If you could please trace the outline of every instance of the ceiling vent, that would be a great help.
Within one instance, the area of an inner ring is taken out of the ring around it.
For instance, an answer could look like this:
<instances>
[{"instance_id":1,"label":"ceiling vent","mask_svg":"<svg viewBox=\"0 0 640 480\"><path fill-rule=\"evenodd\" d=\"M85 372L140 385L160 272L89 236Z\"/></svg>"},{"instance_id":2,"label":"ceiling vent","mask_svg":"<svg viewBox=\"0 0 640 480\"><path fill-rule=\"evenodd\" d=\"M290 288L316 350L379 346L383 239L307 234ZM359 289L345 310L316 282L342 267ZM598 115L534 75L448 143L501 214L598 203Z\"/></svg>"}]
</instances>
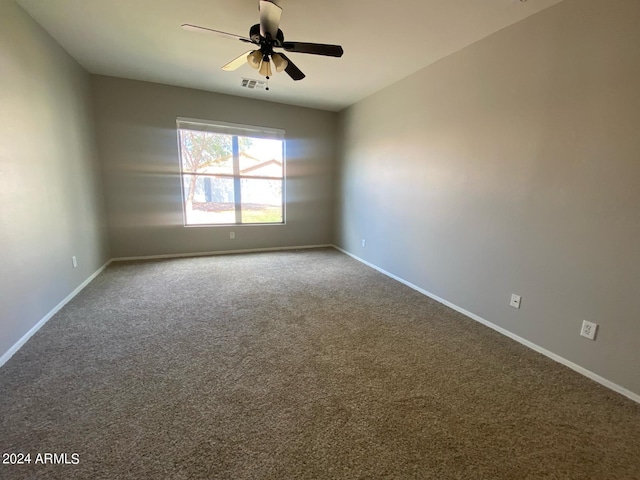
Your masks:
<instances>
[{"instance_id":1,"label":"ceiling vent","mask_svg":"<svg viewBox=\"0 0 640 480\"><path fill-rule=\"evenodd\" d=\"M265 81L252 79L243 78L241 84L242 87L250 89L259 90L264 90L266 86L266 82Z\"/></svg>"}]
</instances>

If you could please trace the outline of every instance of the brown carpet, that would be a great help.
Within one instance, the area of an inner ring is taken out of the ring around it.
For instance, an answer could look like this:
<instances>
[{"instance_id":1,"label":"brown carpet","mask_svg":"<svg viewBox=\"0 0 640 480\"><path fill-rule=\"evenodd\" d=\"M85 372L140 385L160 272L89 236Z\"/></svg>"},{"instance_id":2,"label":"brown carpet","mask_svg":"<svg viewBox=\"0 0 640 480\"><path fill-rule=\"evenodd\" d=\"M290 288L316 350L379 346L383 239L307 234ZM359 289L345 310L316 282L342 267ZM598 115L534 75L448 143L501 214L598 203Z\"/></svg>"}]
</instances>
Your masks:
<instances>
[{"instance_id":1,"label":"brown carpet","mask_svg":"<svg viewBox=\"0 0 640 480\"><path fill-rule=\"evenodd\" d=\"M313 250L112 264L38 332L0 371L0 451L28 453L79 453L79 465L0 465L0 478L97 479L379 479L640 479L640 406L625 398L331 249Z\"/></svg>"}]
</instances>

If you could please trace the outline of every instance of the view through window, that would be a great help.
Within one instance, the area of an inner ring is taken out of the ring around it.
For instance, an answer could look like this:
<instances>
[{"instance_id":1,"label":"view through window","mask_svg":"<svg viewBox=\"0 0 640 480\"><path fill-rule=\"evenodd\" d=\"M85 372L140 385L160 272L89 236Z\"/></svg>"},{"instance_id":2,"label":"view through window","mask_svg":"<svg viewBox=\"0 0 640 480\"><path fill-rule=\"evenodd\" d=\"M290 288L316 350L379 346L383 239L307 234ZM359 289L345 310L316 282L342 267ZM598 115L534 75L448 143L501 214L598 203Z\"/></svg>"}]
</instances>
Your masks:
<instances>
[{"instance_id":1,"label":"view through window","mask_svg":"<svg viewBox=\"0 0 640 480\"><path fill-rule=\"evenodd\" d=\"M264 224L284 223L284 132L278 130L191 121L178 119L178 126L185 225Z\"/></svg>"}]
</instances>

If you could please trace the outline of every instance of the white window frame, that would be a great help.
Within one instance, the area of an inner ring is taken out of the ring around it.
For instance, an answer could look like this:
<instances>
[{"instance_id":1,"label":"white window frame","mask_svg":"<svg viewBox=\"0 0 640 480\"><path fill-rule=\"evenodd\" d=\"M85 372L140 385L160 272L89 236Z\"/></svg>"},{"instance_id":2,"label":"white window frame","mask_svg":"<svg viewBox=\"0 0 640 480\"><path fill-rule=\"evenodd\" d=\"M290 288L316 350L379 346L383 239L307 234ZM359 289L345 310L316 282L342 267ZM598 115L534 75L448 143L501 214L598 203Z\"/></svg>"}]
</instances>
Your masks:
<instances>
[{"instance_id":1,"label":"white window frame","mask_svg":"<svg viewBox=\"0 0 640 480\"><path fill-rule=\"evenodd\" d=\"M188 227L197 227L244 226L274 226L286 224L286 151L285 130L272 128L238 124L181 117L176 118L180 173L181 197L183 216L183 226ZM185 175L193 175L193 172L183 172L182 145L180 134L181 129L185 129L232 136L234 161L234 170L233 175L209 175L211 176L233 178L234 184L234 199L236 218L235 223L197 224L188 224L186 208ZM239 170L239 152L237 146L237 136L277 140L282 141L282 209L282 222L254 223L243 223L241 216L241 180L246 178L273 180L273 177L261 177L241 176Z\"/></svg>"}]
</instances>

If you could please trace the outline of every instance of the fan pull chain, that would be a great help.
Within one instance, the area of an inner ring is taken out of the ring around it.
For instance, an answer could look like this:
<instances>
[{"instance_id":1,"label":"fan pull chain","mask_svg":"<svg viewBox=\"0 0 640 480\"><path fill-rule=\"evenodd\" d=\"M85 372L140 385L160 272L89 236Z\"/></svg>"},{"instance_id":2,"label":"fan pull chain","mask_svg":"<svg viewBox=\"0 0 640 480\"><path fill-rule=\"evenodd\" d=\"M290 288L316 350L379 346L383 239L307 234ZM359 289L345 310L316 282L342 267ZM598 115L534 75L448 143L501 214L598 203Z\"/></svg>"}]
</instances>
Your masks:
<instances>
[{"instance_id":1,"label":"fan pull chain","mask_svg":"<svg viewBox=\"0 0 640 480\"><path fill-rule=\"evenodd\" d=\"M267 76L266 79L266 91L269 91L269 78L271 77Z\"/></svg>"}]
</instances>

